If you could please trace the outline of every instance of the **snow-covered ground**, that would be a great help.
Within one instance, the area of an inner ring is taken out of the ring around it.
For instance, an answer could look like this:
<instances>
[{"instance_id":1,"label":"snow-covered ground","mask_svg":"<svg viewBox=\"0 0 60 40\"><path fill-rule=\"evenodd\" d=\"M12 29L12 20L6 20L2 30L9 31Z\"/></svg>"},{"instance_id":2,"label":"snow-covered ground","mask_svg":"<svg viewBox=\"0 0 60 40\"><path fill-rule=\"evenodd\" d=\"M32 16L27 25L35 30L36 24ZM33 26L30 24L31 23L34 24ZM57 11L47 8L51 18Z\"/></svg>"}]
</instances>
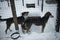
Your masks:
<instances>
[{"instance_id":1,"label":"snow-covered ground","mask_svg":"<svg viewBox=\"0 0 60 40\"><path fill-rule=\"evenodd\" d=\"M35 4L36 8L26 8L26 6L22 6L22 0L17 0L15 1L15 6L16 6L16 13L17 13L17 16L21 16L21 13L25 11L29 11L29 16L40 16L43 17L45 13L48 11L50 11L54 17L54 18L51 18L48 21L46 25L46 26L44 31L44 33L41 33L41 26L37 26L33 24L30 30L31 32L30 33L23 34L21 30L21 25L19 24L19 33L20 33L21 37L16 40L60 40L60 32L58 33L55 32L55 23L56 23L56 10L57 10L57 7L56 6L57 6L57 4L50 4L51 5L45 3L45 1L44 2L43 12L41 12L41 1L40 1L40 5L38 6L36 1L33 1L34 2L36 3L36 5ZM6 28L6 21L0 22L0 40L13 40L13 39L11 39L10 35L15 32L14 26L15 27L14 24L11 24L11 29L12 29L12 32L8 31L8 34L5 34L4 30L5 31ZM6 19L6 18L9 18L12 17L12 12L11 12L11 8L10 7L8 7L7 2L5 1L1 3L0 1L0 7L3 9L0 9L0 16L2 16L2 19ZM25 4L24 5L26 5L27 2L29 3L31 2L25 1ZM32 2L32 1L31 1Z\"/></svg>"}]
</instances>

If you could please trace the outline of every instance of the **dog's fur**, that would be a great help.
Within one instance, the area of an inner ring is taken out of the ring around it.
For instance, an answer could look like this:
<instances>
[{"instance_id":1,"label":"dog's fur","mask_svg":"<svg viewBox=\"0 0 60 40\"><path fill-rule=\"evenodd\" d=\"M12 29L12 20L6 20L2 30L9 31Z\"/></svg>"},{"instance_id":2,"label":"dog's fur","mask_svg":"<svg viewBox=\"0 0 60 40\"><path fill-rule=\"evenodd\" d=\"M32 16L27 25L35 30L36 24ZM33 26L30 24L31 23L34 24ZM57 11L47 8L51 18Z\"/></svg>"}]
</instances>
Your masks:
<instances>
[{"instance_id":1,"label":"dog's fur","mask_svg":"<svg viewBox=\"0 0 60 40\"><path fill-rule=\"evenodd\" d=\"M42 25L42 32L44 32L44 29L47 22L49 18L49 17L53 17L51 13L49 12L48 12L44 15L45 16L41 18L40 16L38 17L39 16L35 17L36 16L32 17L28 17L26 21L25 22L25 27L27 31L28 32L29 32L32 24L36 24L34 25L38 26ZM22 26L22 28L23 28L23 27Z\"/></svg>"},{"instance_id":2,"label":"dog's fur","mask_svg":"<svg viewBox=\"0 0 60 40\"><path fill-rule=\"evenodd\" d=\"M14 24L13 18L10 18L6 19L0 19L0 21L6 21L7 27L5 31L6 35L7 33L8 28L11 32L10 27L10 26L13 22ZM23 25L25 18L25 16L27 16L29 12L23 12L22 15L23 16L17 17L17 20L18 24L19 24ZM0 17L1 17L1 16L0 15Z\"/></svg>"}]
</instances>

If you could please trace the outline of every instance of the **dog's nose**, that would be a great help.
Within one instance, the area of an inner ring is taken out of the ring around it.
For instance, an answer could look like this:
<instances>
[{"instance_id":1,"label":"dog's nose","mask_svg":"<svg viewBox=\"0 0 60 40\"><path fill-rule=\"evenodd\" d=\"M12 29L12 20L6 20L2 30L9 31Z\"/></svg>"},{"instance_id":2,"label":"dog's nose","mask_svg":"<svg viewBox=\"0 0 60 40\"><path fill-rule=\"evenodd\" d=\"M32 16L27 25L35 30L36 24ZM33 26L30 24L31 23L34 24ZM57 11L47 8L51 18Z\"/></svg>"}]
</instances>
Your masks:
<instances>
[{"instance_id":1,"label":"dog's nose","mask_svg":"<svg viewBox=\"0 0 60 40\"><path fill-rule=\"evenodd\" d=\"M55 16L51 15L52 18Z\"/></svg>"}]
</instances>

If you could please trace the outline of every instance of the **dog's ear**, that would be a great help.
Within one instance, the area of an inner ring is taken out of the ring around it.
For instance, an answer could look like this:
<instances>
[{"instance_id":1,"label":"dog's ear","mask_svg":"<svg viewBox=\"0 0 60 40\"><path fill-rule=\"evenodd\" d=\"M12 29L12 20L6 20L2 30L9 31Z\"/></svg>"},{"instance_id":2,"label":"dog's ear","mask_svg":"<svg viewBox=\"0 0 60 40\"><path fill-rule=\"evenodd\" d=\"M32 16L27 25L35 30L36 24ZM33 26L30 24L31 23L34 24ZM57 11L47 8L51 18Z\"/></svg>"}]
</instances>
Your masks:
<instances>
[{"instance_id":1,"label":"dog's ear","mask_svg":"<svg viewBox=\"0 0 60 40\"><path fill-rule=\"evenodd\" d=\"M49 12L45 13L48 15L51 15L51 13Z\"/></svg>"},{"instance_id":2,"label":"dog's ear","mask_svg":"<svg viewBox=\"0 0 60 40\"><path fill-rule=\"evenodd\" d=\"M29 12L23 12L22 15L23 17L26 13L27 16Z\"/></svg>"}]
</instances>

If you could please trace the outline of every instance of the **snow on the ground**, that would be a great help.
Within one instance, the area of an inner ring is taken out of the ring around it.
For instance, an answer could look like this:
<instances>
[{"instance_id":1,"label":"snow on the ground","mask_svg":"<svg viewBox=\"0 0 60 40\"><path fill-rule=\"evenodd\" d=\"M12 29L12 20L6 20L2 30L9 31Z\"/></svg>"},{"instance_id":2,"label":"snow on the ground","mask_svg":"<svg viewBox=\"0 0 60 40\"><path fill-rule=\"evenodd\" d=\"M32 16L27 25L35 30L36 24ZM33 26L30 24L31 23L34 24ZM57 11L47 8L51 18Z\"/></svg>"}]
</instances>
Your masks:
<instances>
[{"instance_id":1,"label":"snow on the ground","mask_svg":"<svg viewBox=\"0 0 60 40\"><path fill-rule=\"evenodd\" d=\"M30 33L26 33L24 34L22 33L22 31L21 31L21 25L19 25L19 33L20 33L21 37L18 38L17 40L60 40L60 33L52 32L50 29L51 32L44 32L44 33L42 33L40 32L41 30L40 30L41 28L39 28L39 26L32 25L31 32ZM15 32L15 29L14 29L15 27L14 27L14 24L11 25L12 32L11 32L8 30L8 33L6 35L4 31L5 31L6 27L5 21L0 23L0 40L13 40L13 39L11 39L11 37L10 37L12 33L14 33ZM49 27L48 30L49 30ZM33 28L33 27L35 27ZM41 27L41 26L40 27Z\"/></svg>"},{"instance_id":2,"label":"snow on the ground","mask_svg":"<svg viewBox=\"0 0 60 40\"><path fill-rule=\"evenodd\" d=\"M24 34L23 34L21 30L21 25L19 23L19 32L21 36L21 37L16 40L60 40L60 33L56 33L55 30L56 16L56 4L51 4L49 5L44 2L44 6L43 9L44 9L42 13L41 10L41 2L40 0L40 5L38 7L36 3L36 8L26 8L26 6L22 6L22 0L16 0L15 3L17 16L21 16L21 13L24 11L29 11L29 16L39 16L43 17L46 12L49 11L51 12L54 17L55 18L50 18L47 23L45 28L44 33L41 33L41 27L43 26L37 26L33 24L30 30L32 32ZM11 31L10 33L9 29L7 34L5 34L6 25L6 21L2 21L4 22L0 22L0 40L14 40L12 39L11 39L10 35L15 32L15 28L14 24L11 24L12 33ZM3 9L0 9L0 17L1 15L3 20L4 19L12 17L12 14L10 6L9 8L6 1L5 1L1 3L0 1L0 7ZM26 0L24 5L26 5L27 1ZM35 0L33 0L33 1L37 3ZM31 0L31 2L32 2L32 1ZM29 2L28 1L28 3L29 3ZM53 20L53 21L52 22L52 20Z\"/></svg>"}]
</instances>

